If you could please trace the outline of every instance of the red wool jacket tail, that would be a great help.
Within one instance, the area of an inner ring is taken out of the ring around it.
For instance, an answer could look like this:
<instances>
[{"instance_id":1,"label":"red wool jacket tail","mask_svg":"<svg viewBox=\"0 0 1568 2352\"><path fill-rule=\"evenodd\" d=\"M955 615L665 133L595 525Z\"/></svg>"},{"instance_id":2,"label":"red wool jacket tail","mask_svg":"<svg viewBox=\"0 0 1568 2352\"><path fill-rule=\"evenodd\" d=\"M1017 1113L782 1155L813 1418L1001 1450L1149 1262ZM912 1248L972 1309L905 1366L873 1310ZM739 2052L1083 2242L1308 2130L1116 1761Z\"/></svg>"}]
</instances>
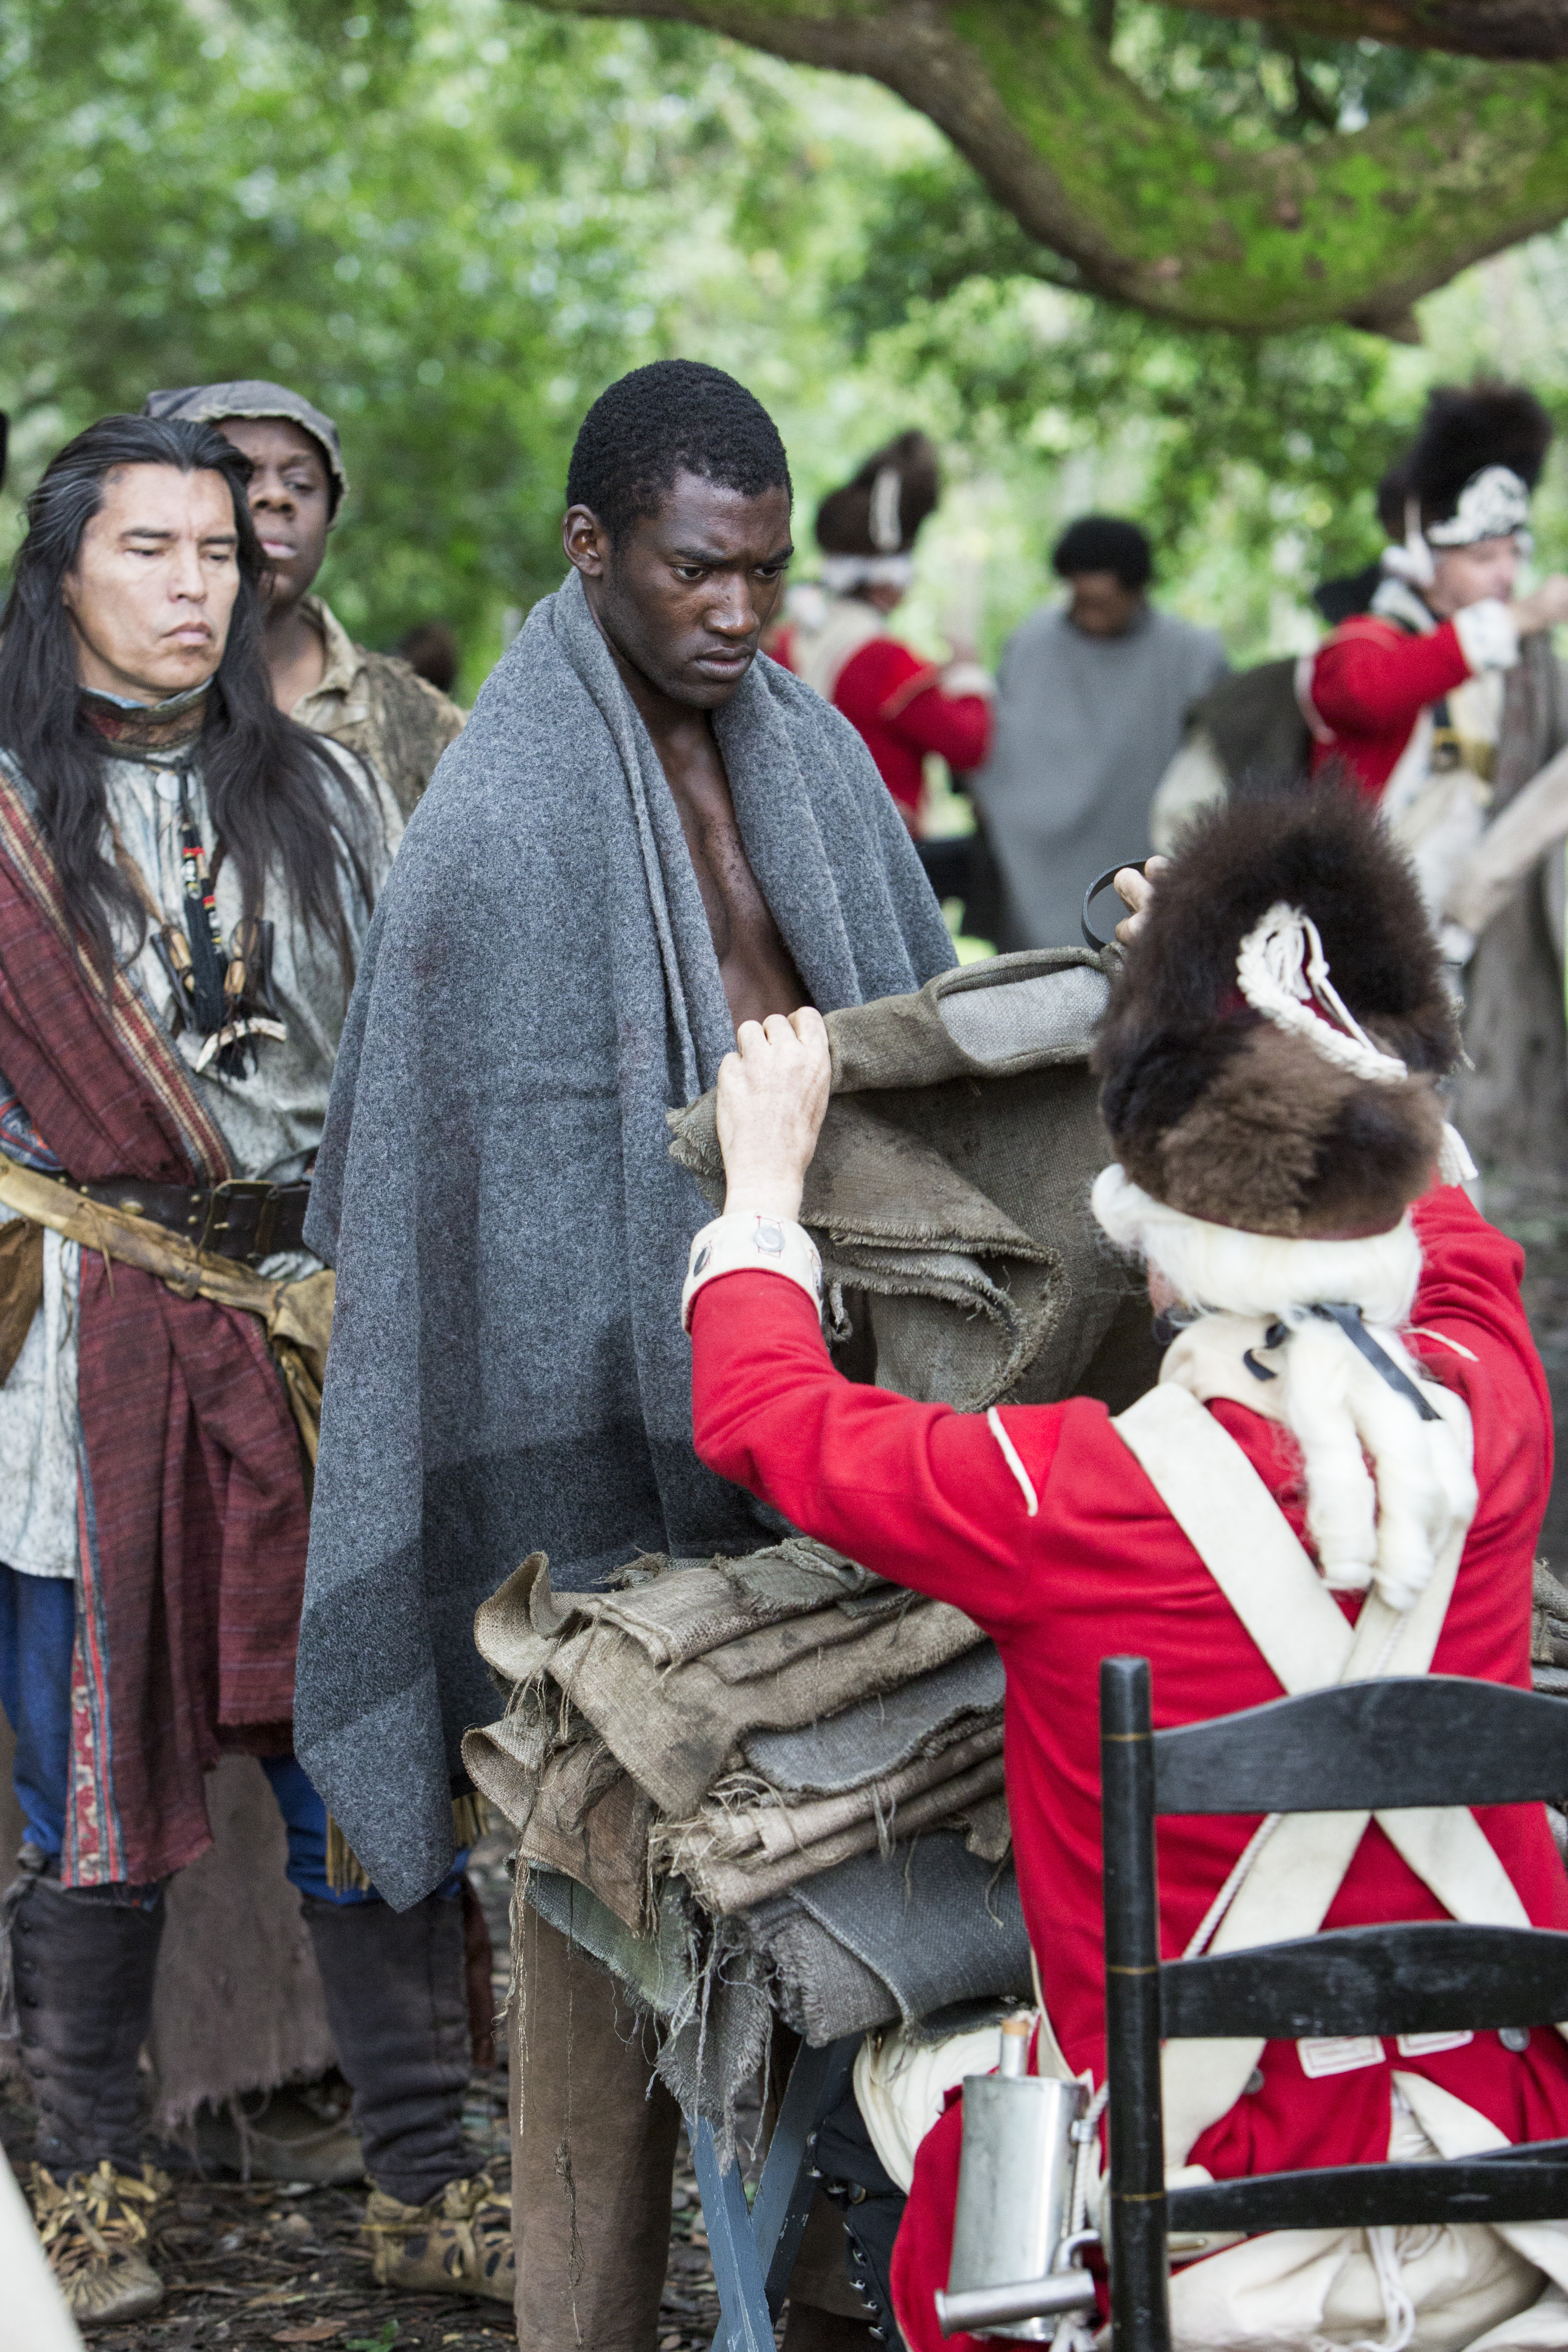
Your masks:
<instances>
[{"instance_id":1,"label":"red wool jacket tail","mask_svg":"<svg viewBox=\"0 0 1568 2352\"><path fill-rule=\"evenodd\" d=\"M925 754L935 753L956 773L966 774L984 764L990 746L992 705L987 693L952 693L940 666L921 660L910 647L890 635L879 633L848 656L832 683L831 700L862 737L881 776L912 829L920 811ZM792 671L796 667L795 631L786 628L773 644L773 657Z\"/></svg>"},{"instance_id":2,"label":"red wool jacket tail","mask_svg":"<svg viewBox=\"0 0 1568 2352\"><path fill-rule=\"evenodd\" d=\"M873 638L844 665L835 687L833 701L862 736L891 794L911 821L920 809L924 754L934 751L956 772L966 773L983 765L990 744L991 702L982 694L955 695L946 691L939 667L920 660L909 647L889 636Z\"/></svg>"}]
</instances>

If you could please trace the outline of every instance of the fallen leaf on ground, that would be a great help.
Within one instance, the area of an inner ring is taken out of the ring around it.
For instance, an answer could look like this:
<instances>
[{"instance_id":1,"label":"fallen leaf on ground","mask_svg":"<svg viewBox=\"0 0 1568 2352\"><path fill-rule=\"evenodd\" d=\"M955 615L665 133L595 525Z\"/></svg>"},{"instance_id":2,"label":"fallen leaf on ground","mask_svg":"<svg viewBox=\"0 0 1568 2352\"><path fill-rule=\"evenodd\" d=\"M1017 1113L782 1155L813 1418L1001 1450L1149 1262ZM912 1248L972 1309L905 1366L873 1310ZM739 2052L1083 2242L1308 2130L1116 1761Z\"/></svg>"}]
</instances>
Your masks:
<instances>
[{"instance_id":1,"label":"fallen leaf on ground","mask_svg":"<svg viewBox=\"0 0 1568 2352\"><path fill-rule=\"evenodd\" d=\"M342 2320L325 2320L303 2326L285 2329L275 2333L271 2339L274 2343L290 2345L326 2343L342 2334L348 2322Z\"/></svg>"}]
</instances>

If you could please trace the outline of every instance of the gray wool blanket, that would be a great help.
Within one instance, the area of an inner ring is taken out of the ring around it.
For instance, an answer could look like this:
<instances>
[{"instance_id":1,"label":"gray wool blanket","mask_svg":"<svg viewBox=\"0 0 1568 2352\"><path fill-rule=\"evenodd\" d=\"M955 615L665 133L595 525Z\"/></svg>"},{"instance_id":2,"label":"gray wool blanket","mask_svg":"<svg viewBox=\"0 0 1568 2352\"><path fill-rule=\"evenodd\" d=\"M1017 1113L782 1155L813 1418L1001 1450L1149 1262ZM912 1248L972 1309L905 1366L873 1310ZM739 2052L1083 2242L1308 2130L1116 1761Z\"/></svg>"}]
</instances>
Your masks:
<instances>
[{"instance_id":1,"label":"gray wool blanket","mask_svg":"<svg viewBox=\"0 0 1568 2352\"><path fill-rule=\"evenodd\" d=\"M448 1868L463 1729L494 1714L494 1691L472 1642L473 1612L533 1549L547 1550L557 1587L590 1590L641 1551L700 1557L752 1550L780 1531L774 1515L699 1465L690 1440L689 1352L678 1303L689 1238L710 1213L692 1176L669 1158L667 1117L708 1088L732 1038L726 1000L679 815L659 763L573 575L534 609L415 812L369 932L337 1066L307 1239L338 1274L299 1662L295 1747L355 1852L395 1906L416 1902ZM902 823L854 730L799 680L762 658L714 720L747 853L798 971L824 1012L914 989L952 962L950 942Z\"/></svg>"}]
</instances>

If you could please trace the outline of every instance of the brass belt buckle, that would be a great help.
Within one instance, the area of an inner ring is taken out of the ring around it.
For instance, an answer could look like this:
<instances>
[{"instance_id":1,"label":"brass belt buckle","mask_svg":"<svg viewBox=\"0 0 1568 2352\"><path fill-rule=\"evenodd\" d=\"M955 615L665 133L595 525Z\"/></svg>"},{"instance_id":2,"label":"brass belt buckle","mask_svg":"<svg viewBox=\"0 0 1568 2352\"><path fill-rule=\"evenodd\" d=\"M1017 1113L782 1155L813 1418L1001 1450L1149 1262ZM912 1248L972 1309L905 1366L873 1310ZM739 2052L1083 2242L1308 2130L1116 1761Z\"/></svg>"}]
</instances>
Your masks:
<instances>
[{"instance_id":1,"label":"brass belt buckle","mask_svg":"<svg viewBox=\"0 0 1568 2352\"><path fill-rule=\"evenodd\" d=\"M275 1203L279 1188L267 1180L227 1180L212 1189L198 1249L205 1252L213 1236L231 1231L228 1216L218 1214L220 1202L226 1208L231 1200L255 1199L258 1204L255 1226L248 1248L239 1255L248 1259L266 1256L275 1218Z\"/></svg>"}]
</instances>

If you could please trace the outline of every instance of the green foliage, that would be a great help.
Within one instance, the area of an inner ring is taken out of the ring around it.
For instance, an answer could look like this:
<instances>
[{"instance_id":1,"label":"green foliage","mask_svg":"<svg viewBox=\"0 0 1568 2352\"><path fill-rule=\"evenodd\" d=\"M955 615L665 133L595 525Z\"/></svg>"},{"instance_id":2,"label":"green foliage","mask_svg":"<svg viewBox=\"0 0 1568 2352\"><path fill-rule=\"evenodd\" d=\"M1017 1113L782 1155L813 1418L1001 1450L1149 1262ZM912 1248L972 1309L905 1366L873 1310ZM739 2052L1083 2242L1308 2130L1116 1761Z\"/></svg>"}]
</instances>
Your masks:
<instances>
[{"instance_id":1,"label":"green foliage","mask_svg":"<svg viewBox=\"0 0 1568 2352\"><path fill-rule=\"evenodd\" d=\"M0 97L7 130L0 168L0 403L12 411L20 481L70 432L101 412L139 408L150 387L258 374L297 383L340 422L354 492L321 584L352 628L382 644L429 613L457 625L481 673L497 652L503 608L521 609L559 578L561 489L575 422L602 383L648 352L657 316L643 280L719 152L734 155L734 75L694 36L578 26L485 5L429 0L374 19L326 0L249 1L242 15L180 0L27 0L7 11L0 38ZM765 119L754 140L758 197L770 163Z\"/></svg>"},{"instance_id":2,"label":"green foliage","mask_svg":"<svg viewBox=\"0 0 1568 2352\"><path fill-rule=\"evenodd\" d=\"M939 517L929 570L951 572L967 542L984 575L975 625L992 646L1037 598L1052 592L1048 544L1072 513L1100 506L1137 515L1155 537L1163 596L1193 618L1221 625L1238 659L1310 643L1318 623L1307 599L1316 583L1360 569L1382 544L1371 491L1410 432L1428 383L1501 371L1531 380L1567 430L1568 311L1568 244L1546 240L1473 273L1424 310L1429 346L1409 351L1347 327L1258 339L1176 329L1046 282L1041 259L958 157L947 152L886 170L864 192L856 239L841 249L828 299L867 379L901 383L967 475L968 527ZM1568 556L1568 514L1558 462L1537 505L1542 560Z\"/></svg>"},{"instance_id":3,"label":"green foliage","mask_svg":"<svg viewBox=\"0 0 1568 2352\"><path fill-rule=\"evenodd\" d=\"M662 352L710 359L746 380L781 420L797 483L805 572L815 500L882 436L918 422L943 445L951 495L921 541L921 583L903 618L919 640L973 635L987 654L1052 583L1047 551L1063 520L1092 505L1139 514L1156 537L1164 600L1225 629L1238 657L1310 637L1305 590L1374 551L1370 490L1436 374L1492 363L1568 388L1568 329L1555 343L1542 323L1568 316L1568 259L1499 303L1526 262L1495 263L1427 309L1436 346L1413 353L1348 329L1258 340L1177 331L1082 295L921 119L873 84L790 68L688 27L578 23L497 0L422 0L375 12L338 0L13 0L0 22L0 404L13 413L16 491L70 431L156 386L258 373L290 381L339 418L353 490L321 584L354 633L383 646L433 614L458 627L470 695L500 649L504 623L557 581L562 483L575 423L603 382ZM1290 95L1251 28L1124 5L1116 54L1150 89L1160 74L1257 126ZM1396 107L1431 64L1309 59L1329 104ZM1568 542L1568 514L1547 499L1543 539ZM17 522L14 502L0 510L0 557Z\"/></svg>"},{"instance_id":4,"label":"green foliage","mask_svg":"<svg viewBox=\"0 0 1568 2352\"><path fill-rule=\"evenodd\" d=\"M1006 132L967 135L957 108L946 112L957 144L1034 236L1077 259L1086 286L1173 322L1262 334L1342 321L1405 321L1414 298L1447 281L1466 260L1562 220L1568 210L1568 99L1561 75L1549 66L1468 64L1432 77L1420 104L1392 107L1353 131L1321 121L1317 138L1280 141L1262 92L1225 110L1223 137L1202 121L1203 108L1166 103L1121 69L1089 26L1029 0L950 0L948 52L929 72L938 110L941 65L971 86L976 124L999 108ZM1330 103L1303 68L1298 94L1325 115ZM920 103L922 80L897 83ZM896 59L876 67L898 82Z\"/></svg>"},{"instance_id":5,"label":"green foliage","mask_svg":"<svg viewBox=\"0 0 1568 2352\"><path fill-rule=\"evenodd\" d=\"M830 291L834 309L860 349L871 333L898 326L919 302L941 302L970 278L1026 278L1070 286L1078 277L1075 268L1028 236L1014 218L990 196L975 174L952 151L886 171L866 193L865 214L850 262Z\"/></svg>"},{"instance_id":6,"label":"green foliage","mask_svg":"<svg viewBox=\"0 0 1568 2352\"><path fill-rule=\"evenodd\" d=\"M1274 494L1244 506L1237 519L1246 552L1260 556L1278 533L1278 497L1309 493L1312 563L1328 571L1355 568L1373 551L1375 528L1363 490L1394 456L1405 421L1379 413L1389 353L1381 340L1343 328L1259 340L1169 328L1141 314L1085 299L1050 299L1024 278L1019 264L1043 257L955 156L887 173L867 207L862 246L832 290L835 309L858 351L911 377L947 376L967 439L993 449L1023 439L1063 457L1110 425L1147 429L1143 499L1169 543L1178 547L1213 510L1240 470L1250 469ZM908 283L921 289L913 301L899 292Z\"/></svg>"},{"instance_id":7,"label":"green foliage","mask_svg":"<svg viewBox=\"0 0 1568 2352\"><path fill-rule=\"evenodd\" d=\"M1369 40L1347 43L1140 1L1119 8L1112 55L1148 96L1174 110L1197 128L1245 148L1296 141L1309 145L1330 131L1359 129L1370 121L1422 101L1461 83L1468 68L1463 61L1436 54L1388 47Z\"/></svg>"}]
</instances>

